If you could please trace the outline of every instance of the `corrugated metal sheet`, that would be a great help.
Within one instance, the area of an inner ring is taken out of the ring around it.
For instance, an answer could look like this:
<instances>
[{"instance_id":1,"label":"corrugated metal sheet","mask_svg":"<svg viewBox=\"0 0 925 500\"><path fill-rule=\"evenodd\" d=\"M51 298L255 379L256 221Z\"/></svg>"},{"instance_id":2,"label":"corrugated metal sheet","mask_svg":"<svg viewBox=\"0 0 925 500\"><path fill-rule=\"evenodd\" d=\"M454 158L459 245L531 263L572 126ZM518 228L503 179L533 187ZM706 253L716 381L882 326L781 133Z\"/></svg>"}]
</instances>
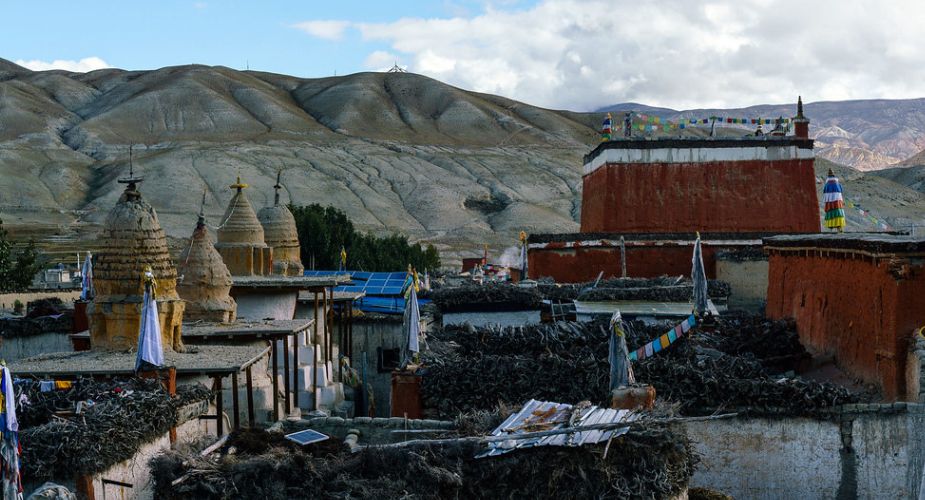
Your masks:
<instances>
[{"instance_id":1,"label":"corrugated metal sheet","mask_svg":"<svg viewBox=\"0 0 925 500\"><path fill-rule=\"evenodd\" d=\"M603 408L591 405L574 405L543 401L529 400L520 411L510 416L497 428L492 432L491 436L515 435L541 431L574 428L575 432L525 439L514 439L489 443L487 450L479 454L476 458L500 455L518 449L542 446L578 446L602 442L626 433L629 427L606 430L597 430L581 431L581 427L601 424L629 422L639 418L634 411Z\"/></svg>"}]
</instances>

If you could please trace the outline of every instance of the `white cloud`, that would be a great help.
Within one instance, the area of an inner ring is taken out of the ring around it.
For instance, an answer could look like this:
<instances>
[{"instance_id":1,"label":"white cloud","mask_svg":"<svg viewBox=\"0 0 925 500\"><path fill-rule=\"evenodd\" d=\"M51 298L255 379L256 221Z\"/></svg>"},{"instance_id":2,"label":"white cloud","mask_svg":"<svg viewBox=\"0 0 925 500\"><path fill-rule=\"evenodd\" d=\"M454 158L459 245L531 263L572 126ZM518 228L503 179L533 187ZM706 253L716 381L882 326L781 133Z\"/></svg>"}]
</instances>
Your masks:
<instances>
[{"instance_id":1,"label":"white cloud","mask_svg":"<svg viewBox=\"0 0 925 500\"><path fill-rule=\"evenodd\" d=\"M478 15L434 19L406 18L387 23L354 24L366 41L386 43L412 70L470 90L495 93L537 105L583 110L617 102L634 101L677 108L731 106L794 101L798 93L809 101L852 98L896 98L925 96L925 52L916 48L920 46L918 22L925 14L925 3L909 0L879 4L853 0L776 0L717 0L698 2L687 0L545 0L526 10L494 3ZM341 36L349 22L323 21L332 25L313 28L316 36Z\"/></svg>"},{"instance_id":2,"label":"white cloud","mask_svg":"<svg viewBox=\"0 0 925 500\"><path fill-rule=\"evenodd\" d=\"M386 71L392 68L397 62L399 58L393 53L385 51L374 51L368 55L364 62L365 67L373 71Z\"/></svg>"},{"instance_id":3,"label":"white cloud","mask_svg":"<svg viewBox=\"0 0 925 500\"><path fill-rule=\"evenodd\" d=\"M294 24L293 27L321 39L336 41L341 39L345 30L352 24L348 21L330 20L317 20L315 21L307 21Z\"/></svg>"},{"instance_id":4,"label":"white cloud","mask_svg":"<svg viewBox=\"0 0 925 500\"><path fill-rule=\"evenodd\" d=\"M78 61L70 60L55 60L50 62L39 60L15 60L16 64L35 71L42 71L59 69L74 72L87 72L100 69L113 67L102 59L98 57L87 57Z\"/></svg>"}]
</instances>

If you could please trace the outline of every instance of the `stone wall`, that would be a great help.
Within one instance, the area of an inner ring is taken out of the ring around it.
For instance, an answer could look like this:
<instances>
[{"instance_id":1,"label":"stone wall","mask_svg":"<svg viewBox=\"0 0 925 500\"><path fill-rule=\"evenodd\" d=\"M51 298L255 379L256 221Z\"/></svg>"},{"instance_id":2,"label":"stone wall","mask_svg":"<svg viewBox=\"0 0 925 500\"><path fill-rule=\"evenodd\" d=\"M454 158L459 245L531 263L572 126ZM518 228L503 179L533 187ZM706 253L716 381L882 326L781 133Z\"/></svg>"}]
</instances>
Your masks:
<instances>
[{"instance_id":1,"label":"stone wall","mask_svg":"<svg viewBox=\"0 0 925 500\"><path fill-rule=\"evenodd\" d=\"M54 333L50 332L33 335L25 336L4 337L0 338L0 359L7 361L12 361L30 357L45 353L60 352L67 352L73 350L73 346L68 333Z\"/></svg>"},{"instance_id":2,"label":"stone wall","mask_svg":"<svg viewBox=\"0 0 925 500\"><path fill-rule=\"evenodd\" d=\"M444 326L469 324L475 327L481 327L490 325L511 326L518 326L539 324L541 319L539 310L532 311L510 311L488 312L472 312L444 313L442 319Z\"/></svg>"},{"instance_id":3,"label":"stone wall","mask_svg":"<svg viewBox=\"0 0 925 500\"><path fill-rule=\"evenodd\" d=\"M383 315L377 315L372 318L354 319L352 351L354 355L353 364L362 377L363 357L366 353L366 370L367 384L372 388L375 401L375 416L380 417L388 417L391 413L391 371L379 372L377 368L377 349L400 349L405 339L402 330L402 317L398 315L389 316Z\"/></svg>"},{"instance_id":4,"label":"stone wall","mask_svg":"<svg viewBox=\"0 0 925 500\"><path fill-rule=\"evenodd\" d=\"M0 294L0 311L13 311L14 303L18 300L22 303L24 307L30 302L42 299L55 298L59 298L66 304L71 303L80 297L80 290L74 291L35 292L10 293Z\"/></svg>"},{"instance_id":5,"label":"stone wall","mask_svg":"<svg viewBox=\"0 0 925 500\"><path fill-rule=\"evenodd\" d=\"M709 487L738 498L762 499L783 498L914 498L918 496L925 458L925 441L919 438L920 430L925 423L925 405L896 403L877 405L847 405L825 420L802 418L740 418L686 423L687 431L702 459L691 482L691 486Z\"/></svg>"},{"instance_id":6,"label":"stone wall","mask_svg":"<svg viewBox=\"0 0 925 500\"><path fill-rule=\"evenodd\" d=\"M767 301L768 279L768 260L726 260L721 258L716 261L716 279L729 283L732 291L728 303L729 309L743 309L753 311L763 310Z\"/></svg>"}]
</instances>

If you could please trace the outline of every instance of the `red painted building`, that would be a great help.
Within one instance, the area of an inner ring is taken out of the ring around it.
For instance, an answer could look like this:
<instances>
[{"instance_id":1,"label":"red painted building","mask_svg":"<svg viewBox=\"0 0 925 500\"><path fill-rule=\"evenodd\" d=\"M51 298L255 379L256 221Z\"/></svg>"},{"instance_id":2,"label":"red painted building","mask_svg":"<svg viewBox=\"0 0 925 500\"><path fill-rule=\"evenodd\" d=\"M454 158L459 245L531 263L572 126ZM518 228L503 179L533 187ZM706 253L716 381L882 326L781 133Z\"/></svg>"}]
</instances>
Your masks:
<instances>
[{"instance_id":1,"label":"red painted building","mask_svg":"<svg viewBox=\"0 0 925 500\"><path fill-rule=\"evenodd\" d=\"M696 237L696 233L575 233L571 234L539 234L530 236L528 265L529 277L554 277L558 282L571 283L593 281L601 271L605 277L622 276L623 260L625 254L627 277L655 277L665 275L690 275L693 246ZM708 278L716 279L716 253L734 251L750 247L759 249L763 238L777 233L701 233L705 270ZM622 250L620 239L622 235L624 241Z\"/></svg>"},{"instance_id":2,"label":"red painted building","mask_svg":"<svg viewBox=\"0 0 925 500\"><path fill-rule=\"evenodd\" d=\"M797 135L751 135L735 138L622 138L602 143L584 158L581 233L569 235L532 235L529 239L529 275L533 278L547 276L565 282L593 279L600 271L619 276L621 271L619 239L623 236L628 276L647 277L668 274L689 274L691 253L695 232L700 232L705 238L704 257L708 275L713 275L715 251L759 247L761 237L784 233L817 233L821 230L815 181L813 143L808 137L808 120L803 116L801 102L793 125Z\"/></svg>"},{"instance_id":3,"label":"red painted building","mask_svg":"<svg viewBox=\"0 0 925 500\"><path fill-rule=\"evenodd\" d=\"M854 376L882 387L886 399L917 399L917 394L907 395L907 357L915 329L925 325L925 239L879 234L842 234L794 235L772 237L765 240L765 248L769 255L769 280L766 313L772 319L795 318L802 343L815 355L833 355L839 367Z\"/></svg>"}]
</instances>

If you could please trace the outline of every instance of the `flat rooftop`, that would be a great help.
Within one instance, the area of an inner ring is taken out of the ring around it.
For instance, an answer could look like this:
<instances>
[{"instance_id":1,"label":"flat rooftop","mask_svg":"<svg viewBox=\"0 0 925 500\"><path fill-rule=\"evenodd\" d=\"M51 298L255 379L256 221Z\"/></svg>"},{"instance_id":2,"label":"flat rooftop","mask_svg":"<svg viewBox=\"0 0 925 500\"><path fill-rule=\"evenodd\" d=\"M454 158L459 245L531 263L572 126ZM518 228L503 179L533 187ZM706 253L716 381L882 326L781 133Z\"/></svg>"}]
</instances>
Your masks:
<instances>
[{"instance_id":1,"label":"flat rooftop","mask_svg":"<svg viewBox=\"0 0 925 500\"><path fill-rule=\"evenodd\" d=\"M696 240L696 232L640 233L605 233L595 232L593 233L551 233L529 234L528 239L529 244L580 242L591 242L605 240L609 242L619 242L621 235L626 242L637 241L688 241L692 243ZM700 232L702 241L742 241L742 245L751 242L759 242L763 239L782 234L778 232Z\"/></svg>"},{"instance_id":2,"label":"flat rooftop","mask_svg":"<svg viewBox=\"0 0 925 500\"><path fill-rule=\"evenodd\" d=\"M69 378L94 375L109 376L132 375L134 371L137 353L133 352L91 351L49 353L9 362L7 366L16 377ZM165 367L175 367L178 375L223 374L240 372L269 353L270 347L264 346L197 345L187 347L187 353L178 353L165 349Z\"/></svg>"},{"instance_id":3,"label":"flat rooftop","mask_svg":"<svg viewBox=\"0 0 925 500\"><path fill-rule=\"evenodd\" d=\"M359 299L365 297L366 293L362 291L355 292L333 291L332 297L334 302L351 302ZM314 302L314 293L307 291L299 292L298 301L303 302ZM323 300L319 295L319 301Z\"/></svg>"},{"instance_id":4,"label":"flat rooftop","mask_svg":"<svg viewBox=\"0 0 925 500\"><path fill-rule=\"evenodd\" d=\"M297 319L293 320L273 320L251 321L240 320L233 323L221 323L199 322L184 323L182 329L182 338L200 338L204 339L219 338L225 338L232 339L237 337L254 338L287 335L295 335L310 329L314 323L314 319Z\"/></svg>"},{"instance_id":5,"label":"flat rooftop","mask_svg":"<svg viewBox=\"0 0 925 500\"><path fill-rule=\"evenodd\" d=\"M757 136L752 135L740 137L719 137L711 138L683 137L679 138L647 137L616 138L610 141L601 143L585 156L583 161L586 165L603 152L609 150L642 150L665 149L719 149L724 148L785 147L794 146L800 149L807 149L812 150L814 142L812 139L804 139L793 136L773 136L769 135Z\"/></svg>"},{"instance_id":6,"label":"flat rooftop","mask_svg":"<svg viewBox=\"0 0 925 500\"><path fill-rule=\"evenodd\" d=\"M303 290L317 288L331 287L351 281L347 275L332 275L326 276L295 276L291 277L279 276L232 276L232 287L236 289L247 289L270 290L293 289Z\"/></svg>"},{"instance_id":7,"label":"flat rooftop","mask_svg":"<svg viewBox=\"0 0 925 500\"><path fill-rule=\"evenodd\" d=\"M764 238L763 242L766 249L800 251L798 250L815 249L844 250L859 251L877 254L925 254L925 237L915 237L893 233L816 233L812 234L796 234L780 235Z\"/></svg>"}]
</instances>

